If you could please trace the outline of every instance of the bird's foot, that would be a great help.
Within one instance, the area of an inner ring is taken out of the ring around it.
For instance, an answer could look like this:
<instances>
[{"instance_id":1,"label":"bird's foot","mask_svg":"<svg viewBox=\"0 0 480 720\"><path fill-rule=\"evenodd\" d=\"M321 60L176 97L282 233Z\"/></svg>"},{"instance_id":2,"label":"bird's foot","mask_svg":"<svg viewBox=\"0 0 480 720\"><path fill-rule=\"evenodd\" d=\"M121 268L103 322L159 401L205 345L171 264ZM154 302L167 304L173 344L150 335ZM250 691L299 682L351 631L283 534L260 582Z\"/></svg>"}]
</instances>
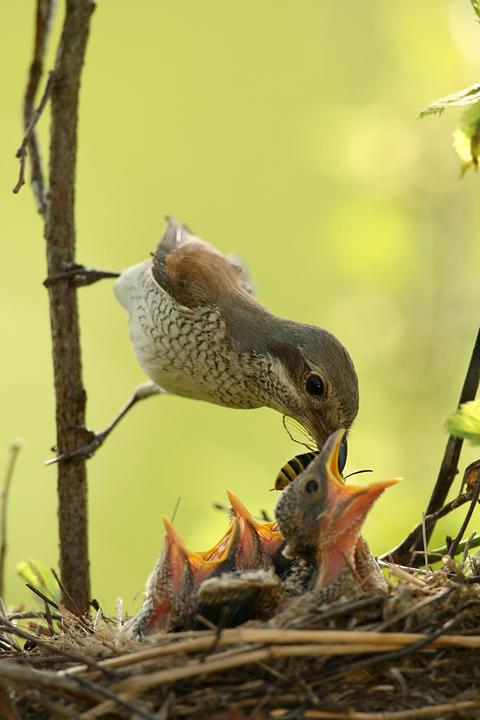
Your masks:
<instances>
[{"instance_id":1,"label":"bird's foot","mask_svg":"<svg viewBox=\"0 0 480 720\"><path fill-rule=\"evenodd\" d=\"M85 460L91 458L100 447L111 432L118 423L136 402L157 394L166 394L168 393L150 380L137 386L134 391L131 397L111 422L101 432L95 432L84 426L74 426L78 429L82 429L85 432L86 442L74 450L65 452L46 462L45 465L49 465L60 462L69 462L80 459Z\"/></svg>"},{"instance_id":2,"label":"bird's foot","mask_svg":"<svg viewBox=\"0 0 480 720\"><path fill-rule=\"evenodd\" d=\"M50 460L45 462L45 466L60 462L69 462L80 459L85 460L93 456L94 454L103 443L108 434L107 429L97 433L84 426L69 426L68 429L75 429L83 431L86 438L86 442L74 450L62 453L56 457Z\"/></svg>"},{"instance_id":3,"label":"bird's foot","mask_svg":"<svg viewBox=\"0 0 480 720\"><path fill-rule=\"evenodd\" d=\"M106 278L117 278L120 274L116 272L105 271L87 267L79 263L73 262L63 264L62 268L59 272L49 276L45 279L43 284L47 287L57 281L67 279L71 285L76 287L89 285Z\"/></svg>"}]
</instances>

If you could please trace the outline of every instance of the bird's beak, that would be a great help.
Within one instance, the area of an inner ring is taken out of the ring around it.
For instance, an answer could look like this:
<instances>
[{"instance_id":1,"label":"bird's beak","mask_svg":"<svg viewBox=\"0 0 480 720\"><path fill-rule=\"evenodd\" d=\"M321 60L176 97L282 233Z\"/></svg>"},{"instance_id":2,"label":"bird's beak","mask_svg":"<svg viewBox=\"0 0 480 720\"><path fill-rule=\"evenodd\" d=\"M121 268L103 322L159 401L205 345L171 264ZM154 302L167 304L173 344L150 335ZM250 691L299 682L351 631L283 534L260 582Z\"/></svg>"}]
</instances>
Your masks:
<instances>
[{"instance_id":1,"label":"bird's beak","mask_svg":"<svg viewBox=\"0 0 480 720\"><path fill-rule=\"evenodd\" d=\"M239 522L234 518L225 534L215 546L206 552L194 552L189 549L169 519L163 516L166 533L158 562L149 580L149 586L154 589L155 607L145 630L149 633L167 630L177 621L182 613L193 612L198 589L203 581L222 570L235 570L236 549L239 533Z\"/></svg>"},{"instance_id":2,"label":"bird's beak","mask_svg":"<svg viewBox=\"0 0 480 720\"><path fill-rule=\"evenodd\" d=\"M328 586L338 577L346 562L345 558L353 560L355 545L360 535L360 531L368 513L374 502L385 489L399 482L402 478L396 478L373 483L363 487L347 485L339 474L338 467L338 455L344 430L337 430L326 442L324 449L328 453L325 465L327 484L326 510L321 517L317 557L321 568L317 585L318 589Z\"/></svg>"},{"instance_id":3,"label":"bird's beak","mask_svg":"<svg viewBox=\"0 0 480 720\"><path fill-rule=\"evenodd\" d=\"M194 552L187 547L180 535L168 518L163 516L166 533L171 545L169 569L174 585L180 576L184 574L188 565L188 572L192 574L197 587L204 580L219 570L223 564L231 565L233 570L234 557L240 529L238 521L234 518L223 536L210 550L203 552Z\"/></svg>"},{"instance_id":4,"label":"bird's beak","mask_svg":"<svg viewBox=\"0 0 480 720\"><path fill-rule=\"evenodd\" d=\"M284 543L276 522L258 522L246 507L231 491L227 490L227 495L240 527L239 532L237 563L239 570L252 570L260 568L266 568L270 563L270 559L279 553Z\"/></svg>"},{"instance_id":5,"label":"bird's beak","mask_svg":"<svg viewBox=\"0 0 480 720\"><path fill-rule=\"evenodd\" d=\"M320 450L323 448L324 444L330 433L327 426L323 413L318 413L316 409L312 406L306 417L308 419L308 423L302 423L305 429L306 434L310 436Z\"/></svg>"}]
</instances>

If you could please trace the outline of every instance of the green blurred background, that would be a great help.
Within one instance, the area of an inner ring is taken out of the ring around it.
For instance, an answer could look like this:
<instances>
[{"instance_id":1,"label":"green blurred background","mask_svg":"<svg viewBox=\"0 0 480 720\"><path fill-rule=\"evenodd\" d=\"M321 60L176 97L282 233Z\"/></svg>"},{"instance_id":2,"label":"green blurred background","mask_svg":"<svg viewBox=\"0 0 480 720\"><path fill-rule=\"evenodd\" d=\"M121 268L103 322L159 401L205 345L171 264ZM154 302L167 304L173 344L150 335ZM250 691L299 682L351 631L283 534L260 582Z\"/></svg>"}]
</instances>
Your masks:
<instances>
[{"instance_id":1,"label":"green blurred background","mask_svg":"<svg viewBox=\"0 0 480 720\"><path fill-rule=\"evenodd\" d=\"M418 121L418 112L431 101L480 80L480 30L467 0L404 0L400 3L266 0L229 3L218 0L131 3L126 0L99 0L93 19L81 89L77 189L77 259L91 266L118 271L148 257L163 229L165 213L172 214L225 253L237 251L249 266L261 301L277 315L324 326L337 335L353 356L360 379L360 412L351 437L347 472L372 467L374 475L359 477L359 482L402 475L405 482L387 491L368 519L365 534L376 554L398 543L421 517L437 474L446 440L441 422L455 408L479 323L480 214L477 176L470 172L461 182L450 139L459 114ZM253 510L272 510L275 498L270 491L279 468L302 449L287 437L279 415L269 410L235 411L173 397L155 397L136 407L88 464L92 594L112 613L118 595L129 612L157 558L163 535L162 514L171 515L178 497L182 497L175 523L189 545L198 551L213 545L225 528L225 517L211 504L226 501L227 486ZM30 599L14 567L30 556L57 566L56 468L43 466L55 441L53 394L43 227L29 186L12 195L19 171L15 153L22 139L21 104L32 50L35 2L3 3L0 27L1 83L1 279L0 464L6 463L8 442L18 435L26 442L15 471L9 506L6 603ZM101 430L126 400L134 386L145 379L130 349L126 316L113 297L110 280L79 290L85 385L88 393L88 425ZM460 528L462 509L443 522L434 536L435 546ZM64 11L62 2L57 9L47 68L52 68ZM39 123L45 160L48 147L48 112ZM461 470L476 457L473 448L463 450Z\"/></svg>"}]
</instances>

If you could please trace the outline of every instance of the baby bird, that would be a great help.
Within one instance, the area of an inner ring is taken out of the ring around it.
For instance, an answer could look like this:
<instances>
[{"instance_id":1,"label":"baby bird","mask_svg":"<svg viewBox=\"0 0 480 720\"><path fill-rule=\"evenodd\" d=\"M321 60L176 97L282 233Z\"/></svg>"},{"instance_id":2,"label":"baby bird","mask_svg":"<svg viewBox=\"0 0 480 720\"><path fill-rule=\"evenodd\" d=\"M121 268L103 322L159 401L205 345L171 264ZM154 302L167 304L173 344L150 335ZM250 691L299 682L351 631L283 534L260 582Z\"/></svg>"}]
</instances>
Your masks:
<instances>
[{"instance_id":1,"label":"baby bird","mask_svg":"<svg viewBox=\"0 0 480 720\"><path fill-rule=\"evenodd\" d=\"M299 626L323 603L364 590L386 591L386 586L380 570L360 532L364 521L373 503L385 488L396 483L397 479L373 483L364 487L347 486L339 473L339 456L345 431L341 428L328 439L321 453L311 456L305 470L284 489L275 507L276 524L259 523L253 519L246 508L229 492L229 498L240 524L237 563L237 571L218 574L202 583L198 592L197 612L215 624L231 626L253 619L268 620L272 626ZM293 561L293 566L279 569L278 556L283 544L279 544L278 529L284 542L283 556ZM243 534L246 529L251 530L244 539Z\"/></svg>"},{"instance_id":2,"label":"baby bird","mask_svg":"<svg viewBox=\"0 0 480 720\"><path fill-rule=\"evenodd\" d=\"M199 588L203 581L223 571L235 570L237 547L239 535L239 523L234 517L226 532L219 542L209 551L196 553L188 548L168 518L163 516L166 533L162 549L154 569L146 584L145 599L138 613L123 626L122 634L131 639L140 639L145 635L163 631L190 629L194 626L197 596Z\"/></svg>"},{"instance_id":3,"label":"baby bird","mask_svg":"<svg viewBox=\"0 0 480 720\"><path fill-rule=\"evenodd\" d=\"M243 610L232 606L232 617L228 620L223 608L232 601L232 586L236 591L240 585L242 593L250 590L249 600L260 594L259 602L254 603L259 614L265 602L265 596L278 598L280 594L280 581L273 572L261 593L257 593L255 586L256 570L264 571L274 568L280 573L291 563L282 556L284 542L274 522L258 522L234 494L227 491L232 508L229 527L223 536L210 550L203 552L192 552L167 517L163 517L166 533L162 549L154 569L147 582L144 602L137 615L126 623L122 631L129 638L138 639L145 635L163 631L191 629L197 621L197 626L204 629L205 623L196 620L196 615L201 615L211 622L221 618L229 623L243 621ZM253 583L249 581L249 572L253 573ZM209 578L213 583L207 584Z\"/></svg>"},{"instance_id":4,"label":"baby bird","mask_svg":"<svg viewBox=\"0 0 480 720\"><path fill-rule=\"evenodd\" d=\"M350 429L358 410L358 381L352 361L344 346L328 330L279 318L254 299L245 269L238 261L229 259L170 217L167 227L152 258L123 271L114 287L115 296L128 314L131 341L138 363L153 383L151 393L162 391L233 408L254 408L266 406L294 419L304 426L320 448L331 433L341 427Z\"/></svg>"},{"instance_id":5,"label":"baby bird","mask_svg":"<svg viewBox=\"0 0 480 720\"><path fill-rule=\"evenodd\" d=\"M382 588L383 579L365 540L360 535L363 523L374 502L386 488L398 482L398 478L373 483L363 487L347 485L338 472L338 453L345 430L339 429L327 440L322 451L295 480L284 489L276 504L274 513L281 533L287 544L284 550L284 556L292 558L301 558L307 566L313 569L309 590L316 596L316 600L342 594L342 588L352 584L352 570L357 576L363 588Z\"/></svg>"}]
</instances>

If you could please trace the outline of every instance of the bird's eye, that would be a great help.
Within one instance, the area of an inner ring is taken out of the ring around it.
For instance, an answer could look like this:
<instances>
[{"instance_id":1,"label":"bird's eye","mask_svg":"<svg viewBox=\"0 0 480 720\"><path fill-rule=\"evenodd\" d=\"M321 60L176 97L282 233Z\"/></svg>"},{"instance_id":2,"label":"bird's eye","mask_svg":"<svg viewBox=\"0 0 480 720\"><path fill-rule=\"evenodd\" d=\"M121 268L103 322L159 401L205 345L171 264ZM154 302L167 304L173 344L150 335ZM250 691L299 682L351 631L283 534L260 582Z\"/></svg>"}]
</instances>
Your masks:
<instances>
[{"instance_id":1,"label":"bird's eye","mask_svg":"<svg viewBox=\"0 0 480 720\"><path fill-rule=\"evenodd\" d=\"M309 395L317 397L321 397L324 393L325 387L323 382L321 378L317 375L310 375L306 382L306 389Z\"/></svg>"},{"instance_id":2,"label":"bird's eye","mask_svg":"<svg viewBox=\"0 0 480 720\"><path fill-rule=\"evenodd\" d=\"M311 493L315 493L318 488L318 483L317 481L312 479L313 480L308 481L305 487L306 492L310 494Z\"/></svg>"}]
</instances>

